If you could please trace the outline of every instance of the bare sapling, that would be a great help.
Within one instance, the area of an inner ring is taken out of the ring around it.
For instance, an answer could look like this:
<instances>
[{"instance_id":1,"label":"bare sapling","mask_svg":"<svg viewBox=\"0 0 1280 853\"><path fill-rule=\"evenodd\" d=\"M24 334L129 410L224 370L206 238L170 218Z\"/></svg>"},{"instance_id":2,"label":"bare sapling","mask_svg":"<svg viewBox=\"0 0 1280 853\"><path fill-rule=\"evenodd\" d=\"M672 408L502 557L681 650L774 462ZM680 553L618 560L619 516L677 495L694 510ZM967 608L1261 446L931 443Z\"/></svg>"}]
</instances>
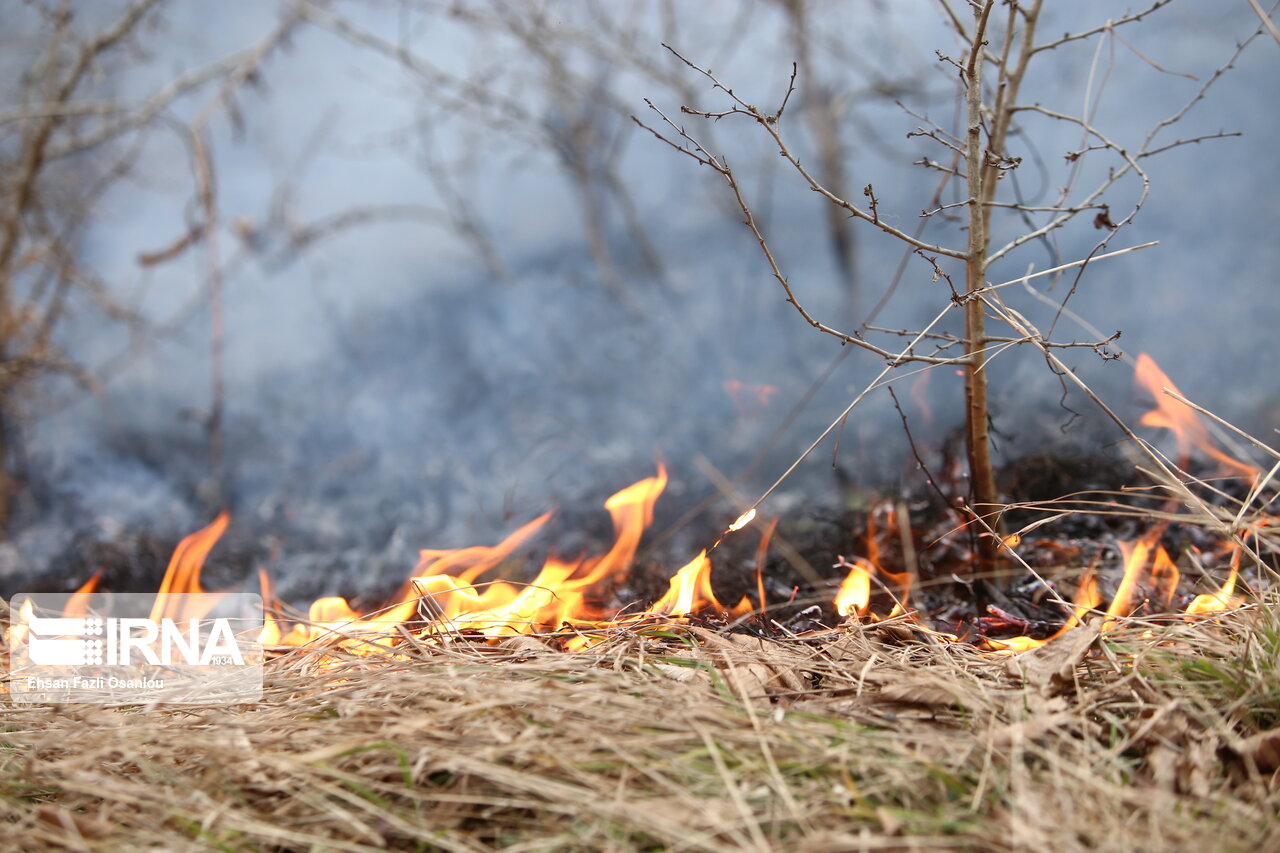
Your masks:
<instances>
[{"instance_id":1,"label":"bare sapling","mask_svg":"<svg viewBox=\"0 0 1280 853\"><path fill-rule=\"evenodd\" d=\"M1038 41L1043 0L969 2L972 15L961 15L949 0L939 0L939 8L961 47L957 58L938 50L938 59L953 70L961 127L949 130L908 109L923 124L907 136L926 139L946 150L942 158L922 157L916 164L939 173L958 201L942 204L936 198L920 215L925 226L935 218L959 219L964 238L963 245L923 238L924 229L907 231L879 213L882 201L871 183L866 183L861 204L841 196L803 163L784 117L789 100L804 83L806 70L793 63L786 93L777 109L768 112L751 103L713 73L670 45L665 47L689 69L704 78L725 102L719 109L683 104L681 114L715 122L727 119L754 122L799 181L853 221L901 243L925 266L930 282L944 281L949 291L932 323L917 332L884 329L865 323L853 331L838 329L801 304L753 210L749 188L724 155L650 101L645 101L661 123L656 127L635 120L661 141L704 165L725 181L772 275L789 303L812 328L883 358L886 367L751 507L760 505L872 390L914 372L946 365L964 372L965 384L964 431L969 479L963 509L974 538L973 578L997 577L1005 548L1001 496L996 484L988 369L994 358L1031 343L1061 383L1068 375L1053 350L1085 347L1108 361L1121 355L1110 346L1120 334L1082 340L1050 340L1075 293L1087 266L1155 244L1112 249L1114 236L1133 220L1147 199L1150 183L1141 161L1175 147L1239 134L1222 131L1173 140L1165 136L1221 77L1263 26L1241 44L1180 108L1133 141L1112 140L1093 124L1093 110L1108 75L1090 75L1090 88L1080 115L1022 101L1022 85L1033 62L1059 49L1095 40L1100 45L1173 1L1157 0L1146 8L1077 32ZM1010 145L1011 135L1033 138L1037 128L1063 122L1077 127L1081 145L1065 155L1066 173L1055 198L1038 205L1004 189L1012 183L1003 179L1023 162ZM991 267L1072 224L1094 244L1082 258L1061 261L1051 269L992 285L988 278ZM1015 284L1053 311L1043 333L1005 299ZM1018 223L1021 230L1004 244L993 246L993 217ZM1069 278L1066 294L1052 299L1037 287L1046 276L1050 283ZM876 342L877 333L910 340L903 348ZM1170 73L1144 57L1157 73ZM911 363L916 371L893 371Z\"/></svg>"}]
</instances>

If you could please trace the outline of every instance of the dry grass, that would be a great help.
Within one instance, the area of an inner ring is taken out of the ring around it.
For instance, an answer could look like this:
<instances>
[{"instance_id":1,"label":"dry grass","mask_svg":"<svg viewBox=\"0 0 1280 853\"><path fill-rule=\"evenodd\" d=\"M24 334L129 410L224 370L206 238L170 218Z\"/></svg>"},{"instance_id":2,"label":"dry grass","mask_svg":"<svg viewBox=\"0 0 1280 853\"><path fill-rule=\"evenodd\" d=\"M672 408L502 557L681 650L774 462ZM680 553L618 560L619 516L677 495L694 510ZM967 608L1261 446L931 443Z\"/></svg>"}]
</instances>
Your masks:
<instances>
[{"instance_id":1,"label":"dry grass","mask_svg":"<svg viewBox=\"0 0 1280 853\"><path fill-rule=\"evenodd\" d=\"M205 708L0 707L0 799L7 848L103 850L648 849L699 850L1259 850L1280 846L1279 798L1271 774L1280 764L1280 742L1264 733L1280 722L1280 619L1273 608L1258 606L1214 623L1138 627L1099 638L1083 627L1038 652L1013 658L985 656L965 645L938 643L892 624L782 643L680 627L623 633L593 653L564 654L528 637L488 646L459 641L399 663L352 660L325 671L314 656L277 660L269 666L267 696L256 706Z\"/></svg>"}]
</instances>

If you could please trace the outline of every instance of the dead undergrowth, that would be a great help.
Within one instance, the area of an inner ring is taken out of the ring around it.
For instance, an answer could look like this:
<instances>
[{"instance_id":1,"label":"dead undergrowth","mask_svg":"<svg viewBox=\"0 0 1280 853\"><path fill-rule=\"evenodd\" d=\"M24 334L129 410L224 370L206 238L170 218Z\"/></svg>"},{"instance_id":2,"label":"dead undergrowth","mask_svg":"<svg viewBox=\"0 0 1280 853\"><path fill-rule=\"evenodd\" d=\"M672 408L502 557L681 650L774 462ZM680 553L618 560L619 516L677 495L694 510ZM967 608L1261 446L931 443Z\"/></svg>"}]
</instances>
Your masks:
<instances>
[{"instance_id":1,"label":"dead undergrowth","mask_svg":"<svg viewBox=\"0 0 1280 853\"><path fill-rule=\"evenodd\" d=\"M301 653L269 663L263 703L238 707L0 707L0 806L7 849L134 850L636 850L1260 850L1280 846L1280 798L1273 775L1280 765L1280 612L1264 601L1211 622L1138 623L1100 636L1094 626L1077 628L1042 649L1013 657L994 656L890 622L782 642L671 625L617 633L590 653L567 654L526 636L491 646L458 639L397 662L352 658L337 663Z\"/></svg>"}]
</instances>

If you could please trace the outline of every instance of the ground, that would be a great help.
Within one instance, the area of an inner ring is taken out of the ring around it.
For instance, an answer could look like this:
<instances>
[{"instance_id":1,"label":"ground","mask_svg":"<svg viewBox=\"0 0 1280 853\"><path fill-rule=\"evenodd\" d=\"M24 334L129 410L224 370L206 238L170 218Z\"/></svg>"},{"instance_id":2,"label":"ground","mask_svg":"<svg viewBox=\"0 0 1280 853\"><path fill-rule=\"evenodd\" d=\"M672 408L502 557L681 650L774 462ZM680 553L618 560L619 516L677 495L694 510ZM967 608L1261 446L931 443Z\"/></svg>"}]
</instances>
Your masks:
<instances>
[{"instance_id":1,"label":"ground","mask_svg":"<svg viewBox=\"0 0 1280 853\"><path fill-rule=\"evenodd\" d=\"M457 636L441 646L408 645L399 661L297 653L268 663L264 702L246 707L0 707L0 808L10 849L134 850L635 850L1264 850L1280 846L1280 798L1272 775L1280 765L1280 682L1280 614L1266 602L1211 621L1137 624L1098 635L1097 625L1080 627L1040 650L1017 656L992 655L890 622L771 641L676 624L619 630L590 652L570 654L523 636L492 645Z\"/></svg>"}]
</instances>

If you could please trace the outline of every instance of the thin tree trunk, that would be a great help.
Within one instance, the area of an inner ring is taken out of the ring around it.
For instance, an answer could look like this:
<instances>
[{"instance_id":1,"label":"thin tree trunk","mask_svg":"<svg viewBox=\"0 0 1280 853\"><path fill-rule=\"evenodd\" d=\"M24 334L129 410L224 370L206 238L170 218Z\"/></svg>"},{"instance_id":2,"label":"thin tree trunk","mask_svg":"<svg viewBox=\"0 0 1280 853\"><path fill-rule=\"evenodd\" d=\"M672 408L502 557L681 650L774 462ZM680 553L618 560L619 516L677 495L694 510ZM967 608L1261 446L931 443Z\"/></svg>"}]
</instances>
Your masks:
<instances>
[{"instance_id":1,"label":"thin tree trunk","mask_svg":"<svg viewBox=\"0 0 1280 853\"><path fill-rule=\"evenodd\" d=\"M989 0L982 9L975 12L976 24L965 76L966 118L966 171L969 195L969 238L966 265L966 291L971 294L985 286L987 244L988 188L983 184L992 178L985 167L986 151L983 144L982 73L986 27L994 2ZM985 369L987 344L984 306L981 299L973 298L965 305L965 348L967 359L965 379L966 407L966 440L974 512L985 516L993 510L998 500L990 449L988 394L988 375ZM977 573L987 578L994 573L999 553L999 543L992 536L979 536Z\"/></svg>"}]
</instances>

